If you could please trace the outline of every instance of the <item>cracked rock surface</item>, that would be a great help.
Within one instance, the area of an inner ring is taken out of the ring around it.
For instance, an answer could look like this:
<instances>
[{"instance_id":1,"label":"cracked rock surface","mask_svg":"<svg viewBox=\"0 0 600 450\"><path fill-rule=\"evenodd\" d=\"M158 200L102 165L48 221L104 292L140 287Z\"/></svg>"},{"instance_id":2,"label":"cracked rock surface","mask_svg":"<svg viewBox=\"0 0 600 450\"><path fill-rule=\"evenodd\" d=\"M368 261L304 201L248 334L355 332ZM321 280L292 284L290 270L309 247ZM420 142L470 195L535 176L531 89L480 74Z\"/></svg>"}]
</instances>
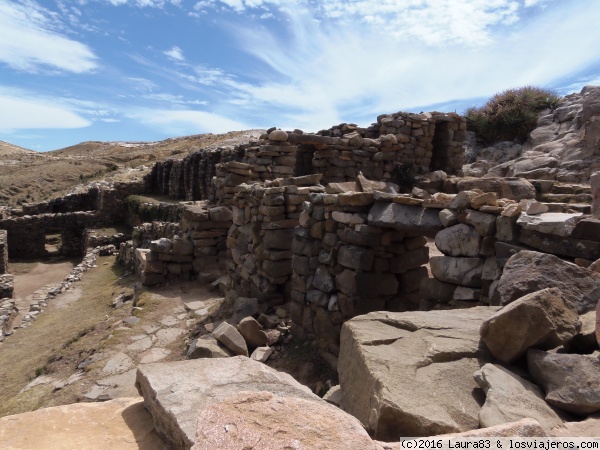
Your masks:
<instances>
[{"instance_id":1,"label":"cracked rock surface","mask_svg":"<svg viewBox=\"0 0 600 450\"><path fill-rule=\"evenodd\" d=\"M345 323L342 329L338 370L343 393L345 410L359 419L376 439L392 442L406 436L432 436L437 434L459 432L479 428L479 412L485 396L473 379L473 374L489 361L491 357L480 340L479 327L498 309L493 307L477 307L463 310L394 313L376 312L354 318Z\"/></svg>"}]
</instances>

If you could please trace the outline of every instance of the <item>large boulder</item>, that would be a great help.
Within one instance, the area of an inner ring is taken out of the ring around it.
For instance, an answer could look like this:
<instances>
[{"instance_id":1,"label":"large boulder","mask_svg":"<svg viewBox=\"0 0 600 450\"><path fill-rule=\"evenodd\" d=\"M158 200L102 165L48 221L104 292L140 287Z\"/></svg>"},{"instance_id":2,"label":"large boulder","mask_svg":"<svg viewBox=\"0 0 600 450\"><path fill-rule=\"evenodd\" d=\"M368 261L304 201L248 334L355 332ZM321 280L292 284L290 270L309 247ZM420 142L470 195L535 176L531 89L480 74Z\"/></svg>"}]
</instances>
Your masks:
<instances>
[{"instance_id":1,"label":"large boulder","mask_svg":"<svg viewBox=\"0 0 600 450\"><path fill-rule=\"evenodd\" d=\"M353 449L376 450L377 446L371 439L358 420L350 415L320 399L310 399L276 396L269 392L244 392L235 395L221 402L208 405L200 412L195 443L191 450L232 450L256 448L267 449L335 449L340 450Z\"/></svg>"},{"instance_id":2,"label":"large boulder","mask_svg":"<svg viewBox=\"0 0 600 450\"><path fill-rule=\"evenodd\" d=\"M468 309L448 311L421 311L400 313L376 312L353 318L342 326L338 371L346 411L357 417L376 439L392 441L402 436L429 436L444 433L459 432L477 428L479 423L480 398L472 374L488 361L488 353L478 337L481 324L497 310L493 307L477 307Z\"/></svg>"},{"instance_id":3,"label":"large boulder","mask_svg":"<svg viewBox=\"0 0 600 450\"><path fill-rule=\"evenodd\" d=\"M581 325L578 315L571 304L565 301L563 293L559 289L553 288L547 288L527 295L501 309L481 325L481 336L483 341L494 356L504 362L512 362L524 354L529 348L552 349L570 340L579 332Z\"/></svg>"},{"instance_id":4,"label":"large boulder","mask_svg":"<svg viewBox=\"0 0 600 450\"><path fill-rule=\"evenodd\" d=\"M247 345L245 339L235 327L226 322L222 322L213 332L212 335L215 339L236 355L249 356Z\"/></svg>"},{"instance_id":5,"label":"large boulder","mask_svg":"<svg viewBox=\"0 0 600 450\"><path fill-rule=\"evenodd\" d=\"M485 262L485 258L467 257L433 256L430 260L431 271L435 278L444 282L469 287L481 287L482 283L482 279L483 267Z\"/></svg>"},{"instance_id":6,"label":"large boulder","mask_svg":"<svg viewBox=\"0 0 600 450\"><path fill-rule=\"evenodd\" d=\"M577 223L582 217L582 213L555 213L550 212L536 215L522 214L517 221L517 224L526 229L542 233L566 237L570 236L574 229Z\"/></svg>"},{"instance_id":7,"label":"large boulder","mask_svg":"<svg viewBox=\"0 0 600 450\"><path fill-rule=\"evenodd\" d=\"M309 400L319 400L310 390L293 379L290 375L278 372L264 364L240 356L229 358L202 359L164 363L145 364L138 367L136 381L136 387L144 399L145 406L153 417L156 430L173 450L189 450L195 442L198 417L209 405L220 402L243 391L267 391L280 397L296 397Z\"/></svg>"},{"instance_id":8,"label":"large boulder","mask_svg":"<svg viewBox=\"0 0 600 450\"><path fill-rule=\"evenodd\" d=\"M546 393L545 400L552 405L569 412L580 415L587 415L600 410L600 354L586 355L552 353L536 350L529 350L527 356L529 372L537 383L543 388Z\"/></svg>"},{"instance_id":9,"label":"large boulder","mask_svg":"<svg viewBox=\"0 0 600 450\"><path fill-rule=\"evenodd\" d=\"M594 309L600 298L600 274L567 262L553 255L524 250L511 257L506 264L494 295L494 299L505 305L514 301L532 292L547 288L555 287L560 289L565 299L572 303L579 314L583 314Z\"/></svg>"},{"instance_id":10,"label":"large boulder","mask_svg":"<svg viewBox=\"0 0 600 450\"><path fill-rule=\"evenodd\" d=\"M435 241L436 246L443 254L451 256L466 256L473 257L478 255L480 250L482 238L480 234L476 232L474 228L465 224L458 224L445 229L436 234Z\"/></svg>"},{"instance_id":11,"label":"large boulder","mask_svg":"<svg viewBox=\"0 0 600 450\"><path fill-rule=\"evenodd\" d=\"M538 421L543 428L547 431L562 424L562 420L544 400L542 392L537 386L530 382L502 367L494 364L486 364L483 368L475 373L474 377L479 386L485 391L486 395L485 403L482 408L479 416L481 427L490 427L527 418L532 418Z\"/></svg>"}]
</instances>

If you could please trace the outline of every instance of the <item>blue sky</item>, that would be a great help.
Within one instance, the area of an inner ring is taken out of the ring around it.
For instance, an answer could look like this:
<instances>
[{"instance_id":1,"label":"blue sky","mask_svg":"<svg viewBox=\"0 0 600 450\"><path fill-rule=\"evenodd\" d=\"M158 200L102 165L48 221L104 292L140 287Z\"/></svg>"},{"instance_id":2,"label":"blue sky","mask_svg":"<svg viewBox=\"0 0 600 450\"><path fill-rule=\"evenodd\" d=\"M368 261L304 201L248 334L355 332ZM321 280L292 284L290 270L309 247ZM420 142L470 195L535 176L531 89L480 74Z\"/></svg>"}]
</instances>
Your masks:
<instances>
[{"instance_id":1,"label":"blue sky","mask_svg":"<svg viewBox=\"0 0 600 450\"><path fill-rule=\"evenodd\" d=\"M498 91L527 84L551 87L563 94L580 90L585 84L600 84L600 0L114 0L0 0L0 139L42 152L90 140L119 141L150 141L183 135L275 126L315 131L346 121L368 126L380 113L439 110L463 112L467 106L478 105Z\"/></svg>"}]
</instances>

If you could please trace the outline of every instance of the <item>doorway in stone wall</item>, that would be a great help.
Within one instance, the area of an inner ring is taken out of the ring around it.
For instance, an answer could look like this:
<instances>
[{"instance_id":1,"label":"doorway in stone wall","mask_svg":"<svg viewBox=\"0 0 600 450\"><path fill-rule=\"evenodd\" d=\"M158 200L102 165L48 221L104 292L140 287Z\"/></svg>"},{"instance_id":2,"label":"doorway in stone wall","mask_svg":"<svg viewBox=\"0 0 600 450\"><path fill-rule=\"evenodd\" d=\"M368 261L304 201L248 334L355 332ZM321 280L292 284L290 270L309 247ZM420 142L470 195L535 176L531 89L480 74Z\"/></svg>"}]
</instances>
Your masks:
<instances>
[{"instance_id":1,"label":"doorway in stone wall","mask_svg":"<svg viewBox=\"0 0 600 450\"><path fill-rule=\"evenodd\" d=\"M450 150L450 145L452 138L452 131L450 128L450 122L442 121L438 121L436 125L432 143L433 146L432 151L432 156L430 164L430 171L442 170L447 171L449 162Z\"/></svg>"},{"instance_id":2,"label":"doorway in stone wall","mask_svg":"<svg viewBox=\"0 0 600 450\"><path fill-rule=\"evenodd\" d=\"M61 256L63 242L62 241L62 230L58 229L47 229L45 233L45 242L44 244L46 256L50 257L54 257Z\"/></svg>"},{"instance_id":3,"label":"doorway in stone wall","mask_svg":"<svg viewBox=\"0 0 600 450\"><path fill-rule=\"evenodd\" d=\"M317 150L314 145L306 144L299 144L297 149L296 156L296 161L294 171L294 176L299 176L310 175L319 172L314 170L313 166L313 162L314 154Z\"/></svg>"}]
</instances>

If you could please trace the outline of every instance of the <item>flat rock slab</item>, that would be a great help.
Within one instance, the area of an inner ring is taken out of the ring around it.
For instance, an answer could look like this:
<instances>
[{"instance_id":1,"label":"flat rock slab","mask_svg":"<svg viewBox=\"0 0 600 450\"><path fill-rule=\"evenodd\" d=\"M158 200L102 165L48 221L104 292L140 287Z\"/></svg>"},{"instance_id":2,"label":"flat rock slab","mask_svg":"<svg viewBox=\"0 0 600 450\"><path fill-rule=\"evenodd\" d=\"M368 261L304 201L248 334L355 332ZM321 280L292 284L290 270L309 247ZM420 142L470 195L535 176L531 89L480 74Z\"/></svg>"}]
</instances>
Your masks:
<instances>
[{"instance_id":1,"label":"flat rock slab","mask_svg":"<svg viewBox=\"0 0 600 450\"><path fill-rule=\"evenodd\" d=\"M522 214L517 221L517 224L528 230L536 231L542 233L566 237L570 236L577 223L582 217L581 213L572 214L568 213L544 213L542 214L534 215Z\"/></svg>"},{"instance_id":2,"label":"flat rock slab","mask_svg":"<svg viewBox=\"0 0 600 450\"><path fill-rule=\"evenodd\" d=\"M0 446L5 449L29 449L62 450L80 449L93 450L168 450L167 446L155 432L152 418L144 408L143 403L139 398L122 398L102 403L81 403L41 409L31 412L0 418Z\"/></svg>"},{"instance_id":3,"label":"flat rock slab","mask_svg":"<svg viewBox=\"0 0 600 450\"><path fill-rule=\"evenodd\" d=\"M404 205L396 203L376 202L369 212L368 219L369 225L388 227L408 231L418 231L424 234L440 231L443 227L439 217L438 211L415 206Z\"/></svg>"},{"instance_id":4,"label":"flat rock slab","mask_svg":"<svg viewBox=\"0 0 600 450\"><path fill-rule=\"evenodd\" d=\"M392 442L402 436L430 436L438 434L465 431L479 427L480 406L483 402L483 392L478 389L472 375L488 361L489 355L479 338L479 327L498 309L493 307L477 307L463 310L395 313L376 312L354 318L343 324L338 368L340 383L343 393L345 410L357 417L376 439Z\"/></svg>"},{"instance_id":5,"label":"flat rock slab","mask_svg":"<svg viewBox=\"0 0 600 450\"><path fill-rule=\"evenodd\" d=\"M241 356L229 358L202 359L165 363L146 364L138 367L136 383L139 392L143 395L146 408L150 411L157 431L172 449L189 450L194 443L198 418L209 405L220 402L242 391L266 391L281 397L296 397L310 400L319 399L310 390L293 379L290 375L278 372L263 364Z\"/></svg>"},{"instance_id":6,"label":"flat rock slab","mask_svg":"<svg viewBox=\"0 0 600 450\"><path fill-rule=\"evenodd\" d=\"M483 368L474 374L477 383L486 391L486 401L480 413L480 427L489 427L508 423L527 418L534 418L547 431L562 424L562 420L544 400L542 391L534 384L498 365L492 364L486 364Z\"/></svg>"},{"instance_id":7,"label":"flat rock slab","mask_svg":"<svg viewBox=\"0 0 600 450\"><path fill-rule=\"evenodd\" d=\"M376 446L358 420L343 411L320 400L312 400L289 397L279 397L267 392L245 392L206 407L199 417L196 442L191 450L232 450L258 448L265 449L301 449L344 450L348 449L375 450Z\"/></svg>"}]
</instances>

